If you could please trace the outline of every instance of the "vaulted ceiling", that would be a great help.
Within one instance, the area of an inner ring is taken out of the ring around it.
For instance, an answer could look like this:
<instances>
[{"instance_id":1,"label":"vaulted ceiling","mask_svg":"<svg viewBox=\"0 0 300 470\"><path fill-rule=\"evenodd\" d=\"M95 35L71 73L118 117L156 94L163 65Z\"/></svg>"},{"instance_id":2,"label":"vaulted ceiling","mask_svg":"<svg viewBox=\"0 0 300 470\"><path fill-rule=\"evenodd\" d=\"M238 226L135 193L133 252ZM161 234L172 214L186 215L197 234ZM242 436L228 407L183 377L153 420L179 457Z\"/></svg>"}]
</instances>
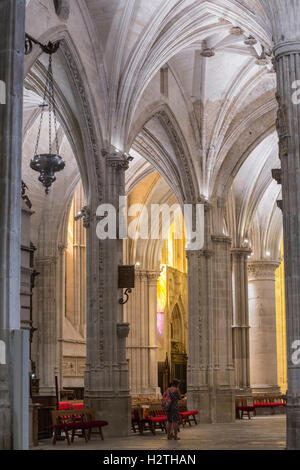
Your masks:
<instances>
[{"instance_id":1,"label":"vaulted ceiling","mask_svg":"<svg viewBox=\"0 0 300 470\"><path fill-rule=\"evenodd\" d=\"M234 206L236 226L233 236L237 243L250 234L254 224L258 219L264 232L269 233L271 227L281 226L281 216L276 204L280 189L271 178L271 169L279 166L276 144L275 123L277 106L275 98L276 78L271 61L270 52L272 45L269 26L259 1L252 0L83 0L69 1L70 11L69 19L64 21L56 16L52 0L29 0L26 31L37 37L47 37L47 32L65 37L76 49L84 71L86 82L94 101L104 146L107 142L122 150L131 152L134 160L127 173L126 188L128 193L153 172L158 171L181 203L204 196L209 199L222 198ZM24 113L26 125L26 137L35 133L38 114L39 88L34 89L32 77L39 74L45 60L40 55L39 62L28 68ZM65 111L62 115L72 117L72 129L77 118L76 99L71 92L63 65L58 63L56 82ZM81 164L70 138L67 122L62 125L66 158L73 159L65 173L65 184L73 184L82 172ZM279 235L273 245L280 246L281 229ZM33 150L25 143L28 155ZM25 154L24 168L29 166ZM59 174L57 188L62 179Z\"/></svg>"}]
</instances>

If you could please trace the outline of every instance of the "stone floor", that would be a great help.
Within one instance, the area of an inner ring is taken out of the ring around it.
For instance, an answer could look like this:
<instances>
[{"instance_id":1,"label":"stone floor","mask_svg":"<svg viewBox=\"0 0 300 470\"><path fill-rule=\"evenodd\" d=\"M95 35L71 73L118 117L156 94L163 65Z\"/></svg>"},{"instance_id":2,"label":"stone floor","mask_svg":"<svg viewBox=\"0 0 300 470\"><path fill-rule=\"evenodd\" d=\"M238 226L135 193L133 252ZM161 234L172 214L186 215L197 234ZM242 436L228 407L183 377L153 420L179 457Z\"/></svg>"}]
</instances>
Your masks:
<instances>
[{"instance_id":1,"label":"stone floor","mask_svg":"<svg viewBox=\"0 0 300 470\"><path fill-rule=\"evenodd\" d=\"M66 441L58 441L54 447L49 440L45 441L41 441L39 447L35 450L146 450L217 450L281 450L285 448L286 417L282 415L275 416L257 417L250 419L238 420L234 423L230 424L204 424L181 429L180 436L180 440L176 441L172 440L168 441L165 434L160 431L154 436L148 430L142 436L138 434L133 434L125 438L107 438L101 442L99 435L93 435L91 441L85 443L84 439L76 438L74 442L71 446L67 445ZM105 427L104 429L104 439L105 437Z\"/></svg>"}]
</instances>

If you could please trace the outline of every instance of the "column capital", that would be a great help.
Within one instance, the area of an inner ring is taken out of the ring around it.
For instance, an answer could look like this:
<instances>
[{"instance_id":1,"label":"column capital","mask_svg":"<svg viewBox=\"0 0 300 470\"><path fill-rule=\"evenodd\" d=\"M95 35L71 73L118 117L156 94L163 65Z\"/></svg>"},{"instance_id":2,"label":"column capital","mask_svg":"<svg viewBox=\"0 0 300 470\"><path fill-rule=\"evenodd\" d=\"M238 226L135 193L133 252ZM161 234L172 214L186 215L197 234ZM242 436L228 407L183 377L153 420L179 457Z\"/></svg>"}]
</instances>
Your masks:
<instances>
[{"instance_id":1,"label":"column capital","mask_svg":"<svg viewBox=\"0 0 300 470\"><path fill-rule=\"evenodd\" d=\"M240 257L247 257L252 254L252 250L251 248L235 247L234 248L230 248L232 249L230 250L232 254L237 256Z\"/></svg>"},{"instance_id":2,"label":"column capital","mask_svg":"<svg viewBox=\"0 0 300 470\"><path fill-rule=\"evenodd\" d=\"M257 261L252 261L248 263L248 271L249 281L262 280L275 280L275 273L276 269L280 266L280 262L275 260L270 261L268 260L255 260Z\"/></svg>"},{"instance_id":3,"label":"column capital","mask_svg":"<svg viewBox=\"0 0 300 470\"><path fill-rule=\"evenodd\" d=\"M101 153L104 158L105 156L107 166L114 168L126 170L129 168L129 164L133 159L133 157L126 153L119 150L112 146L110 148L106 149L102 149Z\"/></svg>"},{"instance_id":4,"label":"column capital","mask_svg":"<svg viewBox=\"0 0 300 470\"><path fill-rule=\"evenodd\" d=\"M64 253L68 246L66 243L58 243L58 250L60 254L63 253Z\"/></svg>"},{"instance_id":5,"label":"column capital","mask_svg":"<svg viewBox=\"0 0 300 470\"><path fill-rule=\"evenodd\" d=\"M300 54L300 40L298 41L289 41L277 43L274 47L273 51L274 53L275 59L278 60L282 57L287 55L296 54Z\"/></svg>"},{"instance_id":6,"label":"column capital","mask_svg":"<svg viewBox=\"0 0 300 470\"><path fill-rule=\"evenodd\" d=\"M141 279L147 279L150 281L157 282L158 279L160 275L160 270L153 270L139 269L135 269L135 274L136 278Z\"/></svg>"},{"instance_id":7,"label":"column capital","mask_svg":"<svg viewBox=\"0 0 300 470\"><path fill-rule=\"evenodd\" d=\"M223 243L231 245L232 241L232 238L228 236L224 235L212 235L211 238L212 241L216 243Z\"/></svg>"},{"instance_id":8,"label":"column capital","mask_svg":"<svg viewBox=\"0 0 300 470\"><path fill-rule=\"evenodd\" d=\"M204 257L208 258L212 256L214 251L206 249L201 249L203 250L186 250L186 258L190 261L195 258L200 259L198 258Z\"/></svg>"}]
</instances>

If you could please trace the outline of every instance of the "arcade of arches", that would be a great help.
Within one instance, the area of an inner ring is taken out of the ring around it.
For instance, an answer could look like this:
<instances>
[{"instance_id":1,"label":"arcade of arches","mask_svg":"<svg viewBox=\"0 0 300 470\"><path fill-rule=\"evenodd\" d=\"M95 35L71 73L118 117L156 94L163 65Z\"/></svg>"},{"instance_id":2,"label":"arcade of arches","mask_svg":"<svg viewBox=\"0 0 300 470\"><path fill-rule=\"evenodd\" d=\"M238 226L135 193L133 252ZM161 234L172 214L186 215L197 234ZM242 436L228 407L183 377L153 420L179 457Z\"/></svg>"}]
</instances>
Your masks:
<instances>
[{"instance_id":1,"label":"arcade of arches","mask_svg":"<svg viewBox=\"0 0 300 470\"><path fill-rule=\"evenodd\" d=\"M235 397L252 398L260 394L287 394L287 448L300 449L300 362L296 351L300 341L300 247L299 104L292 97L300 76L300 3L296 0L71 0L0 0L0 93L0 144L0 213L2 225L0 236L0 448L27 448L32 439L32 416L35 401L46 406L55 403L55 376L61 393L72 393L109 423L106 436L124 436L129 433L132 397L160 397L172 377L179 378L189 406L199 411L199 423L229 423L235 420ZM29 167L40 131L39 153L49 152L49 123L54 123L54 114L39 125L49 56L35 43L30 54L23 54L25 31L42 43L60 41L59 50L52 55L56 101L59 152L66 164L46 195L37 173ZM97 238L98 205L111 204L119 211L119 196L126 196L128 207L137 209L127 215L133 237ZM184 205L204 204L204 246L199 250L190 250L183 214ZM152 206L160 204L182 208L172 213L167 227L161 217L157 229L164 236L156 239L141 235ZM117 286L119 265L135 265L135 286L126 305L118 303L124 291Z\"/></svg>"}]
</instances>

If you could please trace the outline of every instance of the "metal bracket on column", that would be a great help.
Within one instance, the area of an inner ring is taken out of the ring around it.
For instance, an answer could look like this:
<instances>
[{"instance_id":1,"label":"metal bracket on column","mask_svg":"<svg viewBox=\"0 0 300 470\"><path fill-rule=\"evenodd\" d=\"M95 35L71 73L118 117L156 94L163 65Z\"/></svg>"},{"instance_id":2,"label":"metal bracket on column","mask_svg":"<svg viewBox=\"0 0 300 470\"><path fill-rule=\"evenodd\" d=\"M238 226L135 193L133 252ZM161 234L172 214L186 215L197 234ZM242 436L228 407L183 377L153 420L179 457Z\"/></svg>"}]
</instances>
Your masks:
<instances>
[{"instance_id":1,"label":"metal bracket on column","mask_svg":"<svg viewBox=\"0 0 300 470\"><path fill-rule=\"evenodd\" d=\"M32 51L33 47L33 44L36 44L40 46L44 53L49 54L54 54L58 50L60 43L60 41L53 43L50 40L46 45L41 43L37 40L27 33L25 33L25 55L29 55Z\"/></svg>"},{"instance_id":2,"label":"metal bracket on column","mask_svg":"<svg viewBox=\"0 0 300 470\"><path fill-rule=\"evenodd\" d=\"M126 289L124 293L125 297L126 296L125 300L124 298L120 298L119 300L119 304L123 305L127 303L129 299L129 295L132 291L132 288L136 287L135 286L135 266L133 265L122 265L124 266L119 265L118 268L118 288L122 289L124 288Z\"/></svg>"},{"instance_id":3,"label":"metal bracket on column","mask_svg":"<svg viewBox=\"0 0 300 470\"><path fill-rule=\"evenodd\" d=\"M124 294L126 297L126 299L122 298L119 299L119 304L123 305L127 303L129 299L129 295L132 291L132 289L131 288L127 288L124 293Z\"/></svg>"}]
</instances>

